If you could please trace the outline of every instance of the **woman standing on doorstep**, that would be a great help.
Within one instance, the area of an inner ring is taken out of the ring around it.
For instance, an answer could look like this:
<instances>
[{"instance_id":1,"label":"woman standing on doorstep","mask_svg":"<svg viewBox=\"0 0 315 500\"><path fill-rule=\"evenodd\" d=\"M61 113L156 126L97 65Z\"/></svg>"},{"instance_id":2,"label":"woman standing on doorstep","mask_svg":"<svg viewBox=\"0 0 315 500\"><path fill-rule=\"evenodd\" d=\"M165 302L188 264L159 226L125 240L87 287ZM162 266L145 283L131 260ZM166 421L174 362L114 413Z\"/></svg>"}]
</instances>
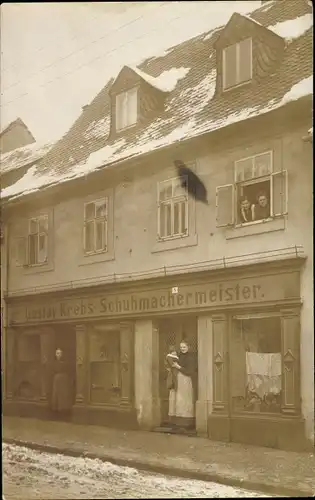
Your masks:
<instances>
[{"instance_id":1,"label":"woman standing on doorstep","mask_svg":"<svg viewBox=\"0 0 315 500\"><path fill-rule=\"evenodd\" d=\"M175 415L175 419L174 419L176 426L186 429L190 429L195 427L195 404L194 383L194 379L196 375L196 367L194 355L189 349L187 341L182 340L180 344L180 352L178 358L178 362L173 363L173 368L177 369L177 384L175 398L175 406L174 411Z\"/></svg>"},{"instance_id":2,"label":"woman standing on doorstep","mask_svg":"<svg viewBox=\"0 0 315 500\"><path fill-rule=\"evenodd\" d=\"M73 403L73 384L71 381L69 374L69 367L63 358L63 351L58 347L55 353L55 360L53 368L52 387L52 391L51 406L56 418L62 420L67 420L70 416Z\"/></svg>"}]
</instances>

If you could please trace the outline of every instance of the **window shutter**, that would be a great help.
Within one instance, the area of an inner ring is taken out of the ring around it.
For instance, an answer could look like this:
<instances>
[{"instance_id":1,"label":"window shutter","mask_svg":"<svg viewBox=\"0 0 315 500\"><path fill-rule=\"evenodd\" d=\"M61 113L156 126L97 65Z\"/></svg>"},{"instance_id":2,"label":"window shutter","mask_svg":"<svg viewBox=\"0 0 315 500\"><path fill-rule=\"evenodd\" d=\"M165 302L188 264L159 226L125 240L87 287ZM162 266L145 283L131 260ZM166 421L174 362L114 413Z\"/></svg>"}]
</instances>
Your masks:
<instances>
[{"instance_id":1,"label":"window shutter","mask_svg":"<svg viewBox=\"0 0 315 500\"><path fill-rule=\"evenodd\" d=\"M288 186L287 181L287 171L281 171L272 174L271 178L272 182L271 189L272 187L272 195L271 199L272 205L272 215L275 216L283 215L287 213L287 190Z\"/></svg>"},{"instance_id":2,"label":"window shutter","mask_svg":"<svg viewBox=\"0 0 315 500\"><path fill-rule=\"evenodd\" d=\"M246 82L252 78L252 38L247 38L239 43L238 46L239 53L238 58L238 83Z\"/></svg>"},{"instance_id":3,"label":"window shutter","mask_svg":"<svg viewBox=\"0 0 315 500\"><path fill-rule=\"evenodd\" d=\"M237 68L236 53L236 49L237 45L233 45L223 49L223 89L227 89L236 85L237 83Z\"/></svg>"},{"instance_id":4,"label":"window shutter","mask_svg":"<svg viewBox=\"0 0 315 500\"><path fill-rule=\"evenodd\" d=\"M234 224L234 184L227 184L229 185L218 186L216 189L216 223L217 227L222 227Z\"/></svg>"},{"instance_id":5,"label":"window shutter","mask_svg":"<svg viewBox=\"0 0 315 500\"><path fill-rule=\"evenodd\" d=\"M28 247L27 242L27 238L25 237L17 237L15 241L15 260L16 266L20 267L23 266L27 265L28 261L27 256L28 254L27 249Z\"/></svg>"}]
</instances>

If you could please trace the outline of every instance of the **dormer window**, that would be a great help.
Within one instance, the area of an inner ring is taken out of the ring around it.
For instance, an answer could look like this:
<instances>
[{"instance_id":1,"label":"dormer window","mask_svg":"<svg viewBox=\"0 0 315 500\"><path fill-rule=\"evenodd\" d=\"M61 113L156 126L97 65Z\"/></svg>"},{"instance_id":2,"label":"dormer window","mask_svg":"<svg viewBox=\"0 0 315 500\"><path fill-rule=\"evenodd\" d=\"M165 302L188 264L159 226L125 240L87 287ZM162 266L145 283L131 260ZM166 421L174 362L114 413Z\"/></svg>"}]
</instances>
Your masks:
<instances>
[{"instance_id":1,"label":"dormer window","mask_svg":"<svg viewBox=\"0 0 315 500\"><path fill-rule=\"evenodd\" d=\"M116 96L116 131L122 130L136 124L138 116L138 90L136 87L121 93Z\"/></svg>"},{"instance_id":2,"label":"dormer window","mask_svg":"<svg viewBox=\"0 0 315 500\"><path fill-rule=\"evenodd\" d=\"M234 87L244 84L252 79L252 38L247 38L242 41L223 49L223 90L228 90Z\"/></svg>"}]
</instances>

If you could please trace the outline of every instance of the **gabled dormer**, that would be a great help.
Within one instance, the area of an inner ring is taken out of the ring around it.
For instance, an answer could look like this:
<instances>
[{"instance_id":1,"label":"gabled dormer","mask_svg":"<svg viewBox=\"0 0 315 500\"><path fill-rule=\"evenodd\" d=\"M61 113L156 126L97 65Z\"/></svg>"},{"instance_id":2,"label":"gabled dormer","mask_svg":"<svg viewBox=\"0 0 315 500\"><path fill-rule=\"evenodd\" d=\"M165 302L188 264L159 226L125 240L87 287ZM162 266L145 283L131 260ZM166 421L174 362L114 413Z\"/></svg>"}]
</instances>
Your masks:
<instances>
[{"instance_id":1,"label":"gabled dormer","mask_svg":"<svg viewBox=\"0 0 315 500\"><path fill-rule=\"evenodd\" d=\"M118 75L113 84L110 91L111 101L111 134L120 134L130 128L141 124L154 116L159 112L163 110L165 100L169 92L159 86L158 79L151 76L136 68L124 66Z\"/></svg>"},{"instance_id":2,"label":"gabled dormer","mask_svg":"<svg viewBox=\"0 0 315 500\"><path fill-rule=\"evenodd\" d=\"M234 13L225 27L221 32L214 45L216 51L217 69L217 74L216 93L231 91L236 88L258 82L262 79L273 73L276 66L280 64L283 54L285 46L285 41L273 32L252 19L246 16Z\"/></svg>"}]
</instances>

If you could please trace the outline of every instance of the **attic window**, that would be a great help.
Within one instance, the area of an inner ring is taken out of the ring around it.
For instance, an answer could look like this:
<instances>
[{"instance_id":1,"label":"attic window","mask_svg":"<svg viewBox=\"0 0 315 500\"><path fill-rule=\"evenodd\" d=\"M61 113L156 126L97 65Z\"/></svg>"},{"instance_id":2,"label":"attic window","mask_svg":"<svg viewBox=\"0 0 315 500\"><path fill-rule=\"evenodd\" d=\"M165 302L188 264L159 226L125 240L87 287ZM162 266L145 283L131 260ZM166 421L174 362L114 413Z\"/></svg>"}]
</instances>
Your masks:
<instances>
[{"instance_id":1,"label":"attic window","mask_svg":"<svg viewBox=\"0 0 315 500\"><path fill-rule=\"evenodd\" d=\"M240 42L223 49L223 90L227 90L236 86L238 86L251 80L252 78L252 38L247 38Z\"/></svg>"},{"instance_id":2,"label":"attic window","mask_svg":"<svg viewBox=\"0 0 315 500\"><path fill-rule=\"evenodd\" d=\"M138 88L133 88L125 92L121 93L116 96L116 130L121 130L136 124L138 116L138 98L137 100Z\"/></svg>"}]
</instances>

